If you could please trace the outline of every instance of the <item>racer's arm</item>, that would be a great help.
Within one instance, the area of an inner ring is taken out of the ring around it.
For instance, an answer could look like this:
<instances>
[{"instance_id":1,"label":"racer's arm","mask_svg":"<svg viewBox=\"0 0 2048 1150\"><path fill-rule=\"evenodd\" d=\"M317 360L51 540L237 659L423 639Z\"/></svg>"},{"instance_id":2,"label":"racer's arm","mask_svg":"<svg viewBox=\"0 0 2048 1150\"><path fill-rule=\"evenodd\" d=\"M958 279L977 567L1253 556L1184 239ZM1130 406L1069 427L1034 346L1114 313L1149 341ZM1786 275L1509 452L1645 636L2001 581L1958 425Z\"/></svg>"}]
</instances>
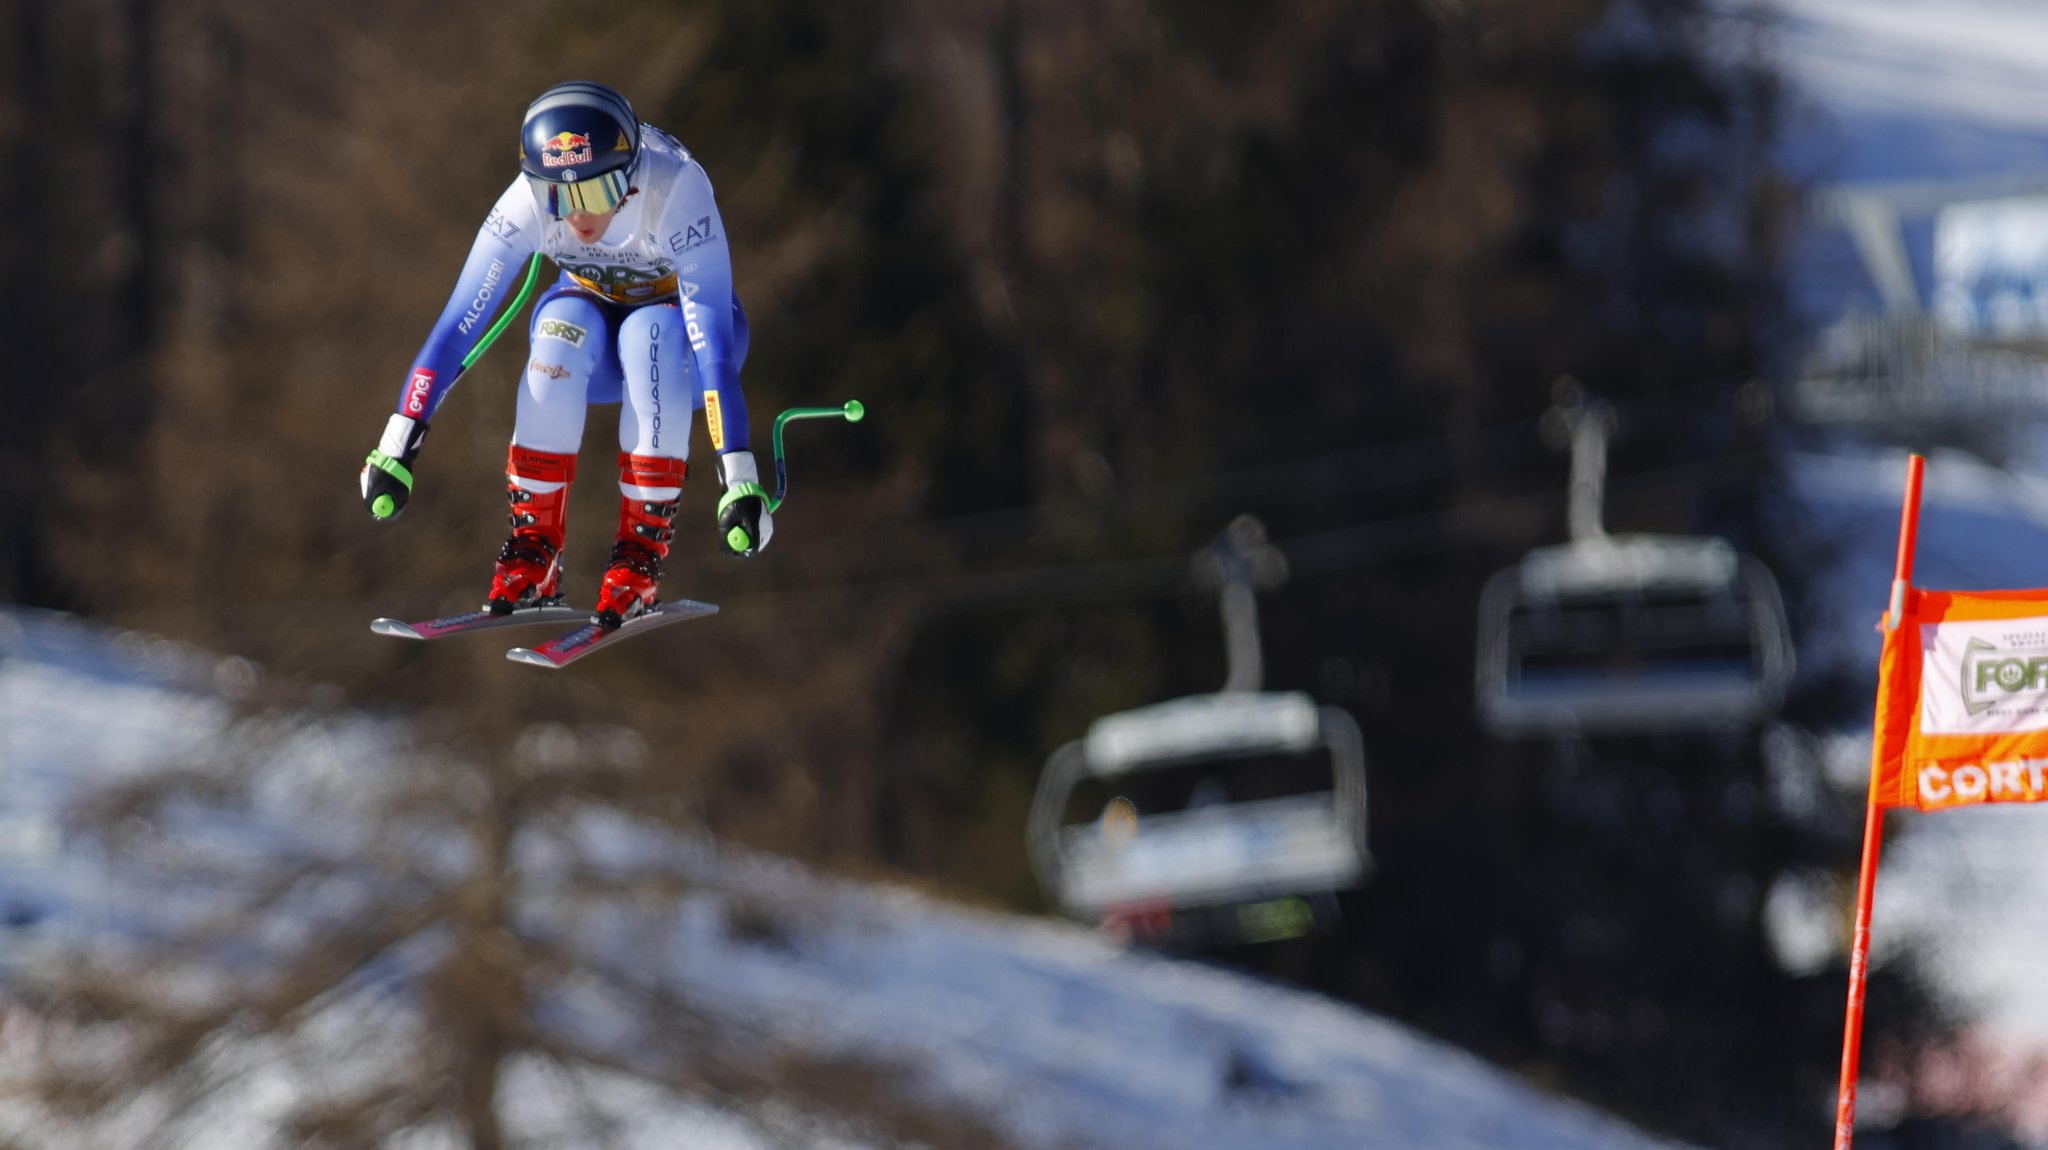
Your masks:
<instances>
[{"instance_id":1,"label":"racer's arm","mask_svg":"<svg viewBox=\"0 0 2048 1150\"><path fill-rule=\"evenodd\" d=\"M750 449L750 425L734 346L732 277L729 248L710 182L695 162L685 165L671 194L657 238L677 267L679 294L684 323L703 396L706 423L715 451L721 456Z\"/></svg>"},{"instance_id":2,"label":"racer's arm","mask_svg":"<svg viewBox=\"0 0 2048 1150\"><path fill-rule=\"evenodd\" d=\"M537 249L539 234L538 210L522 180L515 180L491 211L477 235L454 292L409 371L377 448L370 453L358 476L366 510L379 521L394 518L403 510L413 488L413 470L431 418L460 375L463 360L477 346L510 293L523 264Z\"/></svg>"},{"instance_id":3,"label":"racer's arm","mask_svg":"<svg viewBox=\"0 0 2048 1150\"><path fill-rule=\"evenodd\" d=\"M718 525L724 545L736 556L753 556L766 546L774 531L769 503L751 447L748 412L740 381L733 320L733 291L730 254L723 225L707 175L692 161L680 172L657 237L677 263L678 285L685 328L702 391L707 430L719 459L719 474L724 490L718 509Z\"/></svg>"},{"instance_id":4,"label":"racer's arm","mask_svg":"<svg viewBox=\"0 0 2048 1150\"><path fill-rule=\"evenodd\" d=\"M430 419L462 371L462 362L490 328L494 316L514 293L527 261L537 249L541 231L538 211L522 179L515 179L493 208L480 229L451 296L415 359L397 401L397 413L423 421Z\"/></svg>"}]
</instances>

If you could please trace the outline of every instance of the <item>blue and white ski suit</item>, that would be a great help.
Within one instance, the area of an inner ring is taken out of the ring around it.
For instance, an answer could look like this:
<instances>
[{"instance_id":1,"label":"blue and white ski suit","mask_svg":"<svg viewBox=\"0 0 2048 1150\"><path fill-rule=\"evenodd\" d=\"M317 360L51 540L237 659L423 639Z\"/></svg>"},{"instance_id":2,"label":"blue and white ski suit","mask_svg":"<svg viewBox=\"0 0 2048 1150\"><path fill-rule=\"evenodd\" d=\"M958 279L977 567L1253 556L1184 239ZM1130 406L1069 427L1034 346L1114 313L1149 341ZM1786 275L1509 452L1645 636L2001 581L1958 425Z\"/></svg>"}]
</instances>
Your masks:
<instances>
[{"instance_id":1,"label":"blue and white ski suit","mask_svg":"<svg viewBox=\"0 0 2048 1150\"><path fill-rule=\"evenodd\" d=\"M398 413L424 422L433 416L461 373L462 361L482 338L536 250L551 259L563 273L534 306L528 332L530 349L518 400L513 443L533 450L574 455L580 446L588 404L620 402L619 445L628 454L688 460L693 408L703 408L711 444L720 456L750 449L750 427L739 378L749 342L745 316L733 291L729 249L710 181L693 156L667 132L642 124L642 150L632 193L595 243L583 244L563 221L544 217L523 177L514 180L486 217L447 305L419 352L398 399Z\"/></svg>"}]
</instances>

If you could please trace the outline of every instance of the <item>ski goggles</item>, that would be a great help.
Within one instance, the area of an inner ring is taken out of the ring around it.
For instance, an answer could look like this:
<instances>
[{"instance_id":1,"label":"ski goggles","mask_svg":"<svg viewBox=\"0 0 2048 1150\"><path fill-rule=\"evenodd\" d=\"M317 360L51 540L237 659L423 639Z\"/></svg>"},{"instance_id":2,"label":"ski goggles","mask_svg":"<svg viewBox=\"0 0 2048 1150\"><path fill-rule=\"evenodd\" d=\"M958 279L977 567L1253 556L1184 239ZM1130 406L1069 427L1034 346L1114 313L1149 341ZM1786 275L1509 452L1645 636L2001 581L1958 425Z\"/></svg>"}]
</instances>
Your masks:
<instances>
[{"instance_id":1,"label":"ski goggles","mask_svg":"<svg viewBox=\"0 0 2048 1150\"><path fill-rule=\"evenodd\" d=\"M572 182L556 182L528 176L529 187L544 216L560 219L581 212L601 214L611 211L623 203L632 190L627 171L615 170Z\"/></svg>"}]
</instances>

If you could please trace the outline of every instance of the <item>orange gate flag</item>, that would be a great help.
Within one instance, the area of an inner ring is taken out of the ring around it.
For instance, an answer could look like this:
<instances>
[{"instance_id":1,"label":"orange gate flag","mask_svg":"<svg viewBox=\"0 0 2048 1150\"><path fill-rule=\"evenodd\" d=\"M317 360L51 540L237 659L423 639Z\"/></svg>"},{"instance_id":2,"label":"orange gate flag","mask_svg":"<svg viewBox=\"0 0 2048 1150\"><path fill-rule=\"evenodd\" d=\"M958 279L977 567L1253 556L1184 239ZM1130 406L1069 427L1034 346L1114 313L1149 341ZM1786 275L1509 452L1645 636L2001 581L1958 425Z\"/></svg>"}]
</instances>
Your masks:
<instances>
[{"instance_id":1,"label":"orange gate flag","mask_svg":"<svg viewBox=\"0 0 2048 1150\"><path fill-rule=\"evenodd\" d=\"M1906 589L1899 618L1887 621L1880 666L1871 801L1882 807L1914 806L1924 811L1993 802L2048 801L2048 589L1953 592Z\"/></svg>"}]
</instances>

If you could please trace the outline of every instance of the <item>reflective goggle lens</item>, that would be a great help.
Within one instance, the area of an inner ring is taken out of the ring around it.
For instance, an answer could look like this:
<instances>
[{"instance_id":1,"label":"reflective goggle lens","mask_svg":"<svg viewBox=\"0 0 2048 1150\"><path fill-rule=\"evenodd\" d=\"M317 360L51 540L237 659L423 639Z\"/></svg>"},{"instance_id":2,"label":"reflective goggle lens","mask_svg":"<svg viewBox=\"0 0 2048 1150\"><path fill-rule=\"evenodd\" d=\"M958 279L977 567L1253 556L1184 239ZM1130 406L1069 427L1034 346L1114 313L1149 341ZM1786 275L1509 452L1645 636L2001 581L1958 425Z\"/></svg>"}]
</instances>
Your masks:
<instances>
[{"instance_id":1,"label":"reflective goggle lens","mask_svg":"<svg viewBox=\"0 0 2048 1150\"><path fill-rule=\"evenodd\" d=\"M630 190L630 181L624 171L613 171L579 181L560 183L527 177L537 202L545 214L554 218L564 218L579 211L600 214L613 210L625 200Z\"/></svg>"}]
</instances>

